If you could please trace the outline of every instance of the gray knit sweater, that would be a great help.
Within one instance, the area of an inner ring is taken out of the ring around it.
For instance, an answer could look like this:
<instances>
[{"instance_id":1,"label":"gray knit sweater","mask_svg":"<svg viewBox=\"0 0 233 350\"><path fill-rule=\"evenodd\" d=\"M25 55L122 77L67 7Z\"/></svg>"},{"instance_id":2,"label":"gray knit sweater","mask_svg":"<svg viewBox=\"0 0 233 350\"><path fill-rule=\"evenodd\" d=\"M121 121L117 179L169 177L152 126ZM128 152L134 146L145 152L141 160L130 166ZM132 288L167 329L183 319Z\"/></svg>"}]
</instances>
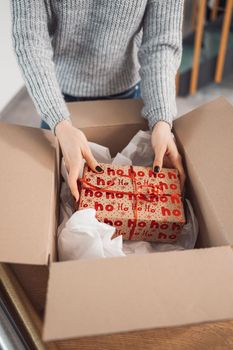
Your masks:
<instances>
[{"instance_id":1,"label":"gray knit sweater","mask_svg":"<svg viewBox=\"0 0 233 350\"><path fill-rule=\"evenodd\" d=\"M175 76L181 60L182 48L182 28L183 0L11 0L13 43L18 61L23 73L24 79L29 92L42 119L46 121L53 131L57 123L64 119L69 119L69 113L61 92L76 96L85 96L90 97L116 94L125 91L141 80L141 92L144 103L142 114L148 121L151 128L158 120L163 120L172 125L172 121L176 113L175 88Z\"/></svg>"}]
</instances>

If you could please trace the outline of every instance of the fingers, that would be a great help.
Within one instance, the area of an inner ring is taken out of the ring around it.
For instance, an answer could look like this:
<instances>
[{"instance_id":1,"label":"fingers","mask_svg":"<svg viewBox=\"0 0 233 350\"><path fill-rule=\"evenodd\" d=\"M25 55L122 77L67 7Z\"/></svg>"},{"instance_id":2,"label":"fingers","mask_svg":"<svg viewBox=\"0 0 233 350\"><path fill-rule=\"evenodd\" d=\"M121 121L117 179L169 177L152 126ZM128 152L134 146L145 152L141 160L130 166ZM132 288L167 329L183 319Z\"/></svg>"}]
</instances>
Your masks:
<instances>
[{"instance_id":1,"label":"fingers","mask_svg":"<svg viewBox=\"0 0 233 350\"><path fill-rule=\"evenodd\" d=\"M96 160L93 156L91 151L87 142L84 142L87 140L84 140L84 141L81 147L78 155L76 154L73 161L69 165L68 184L72 193L75 198L76 202L79 200L79 194L78 190L77 181L79 177L80 171L82 167L82 159L84 158L88 165L93 171L97 172L101 172L103 171Z\"/></svg>"},{"instance_id":2,"label":"fingers","mask_svg":"<svg viewBox=\"0 0 233 350\"><path fill-rule=\"evenodd\" d=\"M186 177L182 162L182 159L177 149L177 147L174 140L172 140L172 141L169 148L170 148L169 156L174 167L178 170L180 181L181 191L183 191Z\"/></svg>"},{"instance_id":3,"label":"fingers","mask_svg":"<svg viewBox=\"0 0 233 350\"><path fill-rule=\"evenodd\" d=\"M180 155L178 155L173 161L174 167L178 170L180 181L181 192L183 192L184 186L185 181L186 177L182 163L182 160Z\"/></svg>"},{"instance_id":4,"label":"fingers","mask_svg":"<svg viewBox=\"0 0 233 350\"><path fill-rule=\"evenodd\" d=\"M77 182L80 171L82 164L82 159L80 156L80 162L79 160L78 164L72 165L70 166L70 170L68 176L68 184L70 188L71 192L75 198L76 202L79 200L79 194Z\"/></svg>"},{"instance_id":5,"label":"fingers","mask_svg":"<svg viewBox=\"0 0 233 350\"><path fill-rule=\"evenodd\" d=\"M155 126L152 133L151 140L152 146L153 148L155 153L155 157L153 165L153 169L155 173L159 172L163 166L164 158L167 148L168 141L171 133L170 128L170 126L166 123L162 122L158 122Z\"/></svg>"},{"instance_id":6,"label":"fingers","mask_svg":"<svg viewBox=\"0 0 233 350\"><path fill-rule=\"evenodd\" d=\"M163 159L163 167L166 168L173 168L173 166L171 160L167 155L166 152Z\"/></svg>"},{"instance_id":7,"label":"fingers","mask_svg":"<svg viewBox=\"0 0 233 350\"><path fill-rule=\"evenodd\" d=\"M155 157L153 165L153 169L155 173L161 172L160 171L163 166L163 160L166 150L166 148L165 147L161 147L158 149L157 150L155 146Z\"/></svg>"},{"instance_id":8,"label":"fingers","mask_svg":"<svg viewBox=\"0 0 233 350\"><path fill-rule=\"evenodd\" d=\"M90 168L95 172L99 173L103 172L103 170L92 154L91 150L90 149L88 144L87 143L85 150L83 152L83 156L87 163Z\"/></svg>"},{"instance_id":9,"label":"fingers","mask_svg":"<svg viewBox=\"0 0 233 350\"><path fill-rule=\"evenodd\" d=\"M169 141L167 143L163 140L162 142L157 136L157 139L155 143L154 141L155 160L154 158L153 168L155 173L159 172L163 166L176 168L178 170L180 182L181 190L182 192L184 188L185 178L186 178L185 173L182 162L182 159L179 153L175 142L173 137L169 137Z\"/></svg>"},{"instance_id":10,"label":"fingers","mask_svg":"<svg viewBox=\"0 0 233 350\"><path fill-rule=\"evenodd\" d=\"M68 184L70 188L71 192L75 198L76 202L79 200L79 195L77 183L78 175L78 173L75 168L72 168L72 169L69 174L68 177Z\"/></svg>"}]
</instances>

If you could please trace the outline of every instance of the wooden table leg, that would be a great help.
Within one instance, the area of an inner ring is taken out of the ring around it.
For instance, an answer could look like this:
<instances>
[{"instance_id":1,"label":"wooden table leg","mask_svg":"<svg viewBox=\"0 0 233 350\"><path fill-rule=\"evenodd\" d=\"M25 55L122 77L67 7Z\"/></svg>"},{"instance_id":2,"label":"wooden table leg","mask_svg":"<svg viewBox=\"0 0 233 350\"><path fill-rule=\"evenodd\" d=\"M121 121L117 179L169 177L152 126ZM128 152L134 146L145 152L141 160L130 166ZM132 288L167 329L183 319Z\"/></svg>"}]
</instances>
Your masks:
<instances>
[{"instance_id":1,"label":"wooden table leg","mask_svg":"<svg viewBox=\"0 0 233 350\"><path fill-rule=\"evenodd\" d=\"M199 0L198 15L197 22L197 26L195 36L194 50L193 63L193 67L191 76L190 87L190 94L192 95L196 93L198 80L199 69L201 48L203 35L203 29L205 21L206 5L206 0Z\"/></svg>"},{"instance_id":2,"label":"wooden table leg","mask_svg":"<svg viewBox=\"0 0 233 350\"><path fill-rule=\"evenodd\" d=\"M215 82L219 84L222 80L223 69L224 67L227 44L229 33L231 22L232 14L233 0L227 0L225 12L223 25L220 43L218 56L217 61L215 76Z\"/></svg>"}]
</instances>

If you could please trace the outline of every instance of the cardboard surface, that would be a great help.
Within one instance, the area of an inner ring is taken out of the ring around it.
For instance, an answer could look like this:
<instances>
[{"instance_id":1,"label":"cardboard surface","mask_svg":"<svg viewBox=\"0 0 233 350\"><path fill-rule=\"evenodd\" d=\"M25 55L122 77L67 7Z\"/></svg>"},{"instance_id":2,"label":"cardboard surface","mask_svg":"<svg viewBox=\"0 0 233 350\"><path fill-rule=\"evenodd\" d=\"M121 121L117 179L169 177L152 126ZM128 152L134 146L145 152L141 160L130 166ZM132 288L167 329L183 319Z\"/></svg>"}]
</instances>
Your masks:
<instances>
[{"instance_id":1,"label":"cardboard surface","mask_svg":"<svg viewBox=\"0 0 233 350\"><path fill-rule=\"evenodd\" d=\"M53 139L50 135L52 133L29 127L25 127L0 123L0 156L1 160L0 169L1 178L0 185L0 196L1 200L0 215L0 262L7 262L33 264L46 264L48 259L49 249L49 238L51 234L54 211L51 202L52 194L54 190L55 150L52 145Z\"/></svg>"},{"instance_id":2,"label":"cardboard surface","mask_svg":"<svg viewBox=\"0 0 233 350\"><path fill-rule=\"evenodd\" d=\"M43 317L46 299L47 288L49 272L49 265L41 265L19 264L10 264L10 268L12 272L13 272L34 308L41 318Z\"/></svg>"},{"instance_id":3,"label":"cardboard surface","mask_svg":"<svg viewBox=\"0 0 233 350\"><path fill-rule=\"evenodd\" d=\"M163 253L98 260L93 261L89 260L73 261L62 263L53 263L51 267L48 292L44 332L44 340L61 339L106 334L161 327L165 327L219 320L229 319L233 317L233 253L230 247L213 248L188 251Z\"/></svg>"},{"instance_id":4,"label":"cardboard surface","mask_svg":"<svg viewBox=\"0 0 233 350\"><path fill-rule=\"evenodd\" d=\"M46 340L71 338L116 333L132 331L147 330L157 328L233 319L233 287L232 252L229 247L220 247L180 252L182 251L89 261L75 261L60 263L53 263L51 268L44 335ZM54 187L59 188L59 180L56 176L55 150L53 145L54 139L50 132L32 128L4 124L0 124L0 141L1 169L0 194L1 198L0 219L0 260L12 263L39 264L47 264L49 254L55 258L55 231L56 195ZM231 178L233 167L233 107L222 97L189 113L174 123L178 143L185 159L189 181L189 195L200 225L200 245L205 246L232 244L233 236L232 231L233 185ZM82 129L90 140L110 147L113 153L121 150L138 130L146 128L146 121L140 117L141 101L113 101L82 102L72 104L74 124ZM22 283L35 289L32 276L31 283L25 279L31 274L24 275L24 264L22 270L14 269L15 273L21 276ZM46 288L40 293L43 304Z\"/></svg>"},{"instance_id":5,"label":"cardboard surface","mask_svg":"<svg viewBox=\"0 0 233 350\"><path fill-rule=\"evenodd\" d=\"M136 134L138 130L147 130L148 128L146 120L141 117L141 110L143 103L141 99L131 100L107 100L93 101L68 103L68 107L70 111L73 124L84 132L89 141L95 142L110 148L111 154L114 155L125 147L131 138Z\"/></svg>"},{"instance_id":6,"label":"cardboard surface","mask_svg":"<svg viewBox=\"0 0 233 350\"><path fill-rule=\"evenodd\" d=\"M225 98L221 97L200 107L178 119L174 122L176 138L183 151L189 179L191 184L193 197L191 202L195 205L195 210L198 216L200 227L200 244L203 246L233 244L233 217L232 213L233 205L233 183L232 179L233 167L233 107Z\"/></svg>"}]
</instances>

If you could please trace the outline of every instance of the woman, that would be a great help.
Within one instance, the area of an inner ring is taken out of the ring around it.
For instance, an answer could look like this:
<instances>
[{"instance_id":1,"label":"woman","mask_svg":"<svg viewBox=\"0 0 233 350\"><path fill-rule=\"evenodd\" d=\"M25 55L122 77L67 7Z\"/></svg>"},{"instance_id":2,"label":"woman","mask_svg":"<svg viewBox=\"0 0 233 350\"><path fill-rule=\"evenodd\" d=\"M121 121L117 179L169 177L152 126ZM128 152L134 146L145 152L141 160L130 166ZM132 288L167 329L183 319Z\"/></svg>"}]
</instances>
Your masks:
<instances>
[{"instance_id":1,"label":"woman","mask_svg":"<svg viewBox=\"0 0 233 350\"><path fill-rule=\"evenodd\" d=\"M83 157L95 172L102 170L92 155L86 138L82 132L72 126L65 100L70 100L129 97L138 96L139 82L144 103L142 114L148 121L149 127L152 131L152 145L155 152L154 171L159 172L162 166L172 166L178 168L182 186L184 181L184 172L181 159L171 133L172 122L176 112L175 89L175 76L180 63L182 51L182 28L183 0L11 0L12 6L13 42L18 61L23 73L27 88L44 123L48 125L59 140L69 175L68 180L71 191L77 201L79 197L76 183Z\"/></svg>"}]
</instances>

